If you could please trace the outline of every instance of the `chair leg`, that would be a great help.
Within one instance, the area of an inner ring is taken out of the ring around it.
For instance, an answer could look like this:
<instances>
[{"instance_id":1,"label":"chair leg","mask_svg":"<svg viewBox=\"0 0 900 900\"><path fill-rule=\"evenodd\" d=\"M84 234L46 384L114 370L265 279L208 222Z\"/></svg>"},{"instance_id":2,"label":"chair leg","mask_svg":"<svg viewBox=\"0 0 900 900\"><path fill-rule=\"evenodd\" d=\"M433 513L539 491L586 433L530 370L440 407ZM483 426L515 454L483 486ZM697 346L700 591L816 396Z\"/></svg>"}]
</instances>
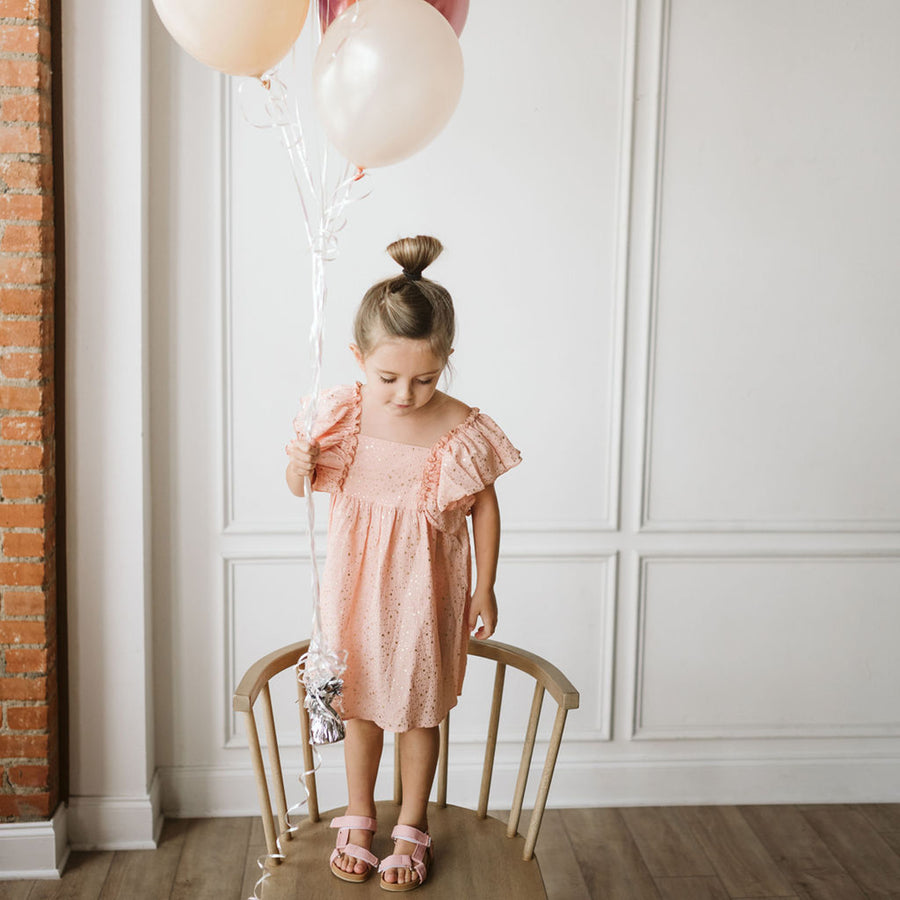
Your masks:
<instances>
[{"instance_id":1,"label":"chair leg","mask_svg":"<svg viewBox=\"0 0 900 900\"><path fill-rule=\"evenodd\" d=\"M252 710L244 713L252 764L256 781L258 797L266 842L267 852L270 856L277 853L276 837L268 788L257 729ZM273 862L281 862L276 857Z\"/></svg>"}]
</instances>

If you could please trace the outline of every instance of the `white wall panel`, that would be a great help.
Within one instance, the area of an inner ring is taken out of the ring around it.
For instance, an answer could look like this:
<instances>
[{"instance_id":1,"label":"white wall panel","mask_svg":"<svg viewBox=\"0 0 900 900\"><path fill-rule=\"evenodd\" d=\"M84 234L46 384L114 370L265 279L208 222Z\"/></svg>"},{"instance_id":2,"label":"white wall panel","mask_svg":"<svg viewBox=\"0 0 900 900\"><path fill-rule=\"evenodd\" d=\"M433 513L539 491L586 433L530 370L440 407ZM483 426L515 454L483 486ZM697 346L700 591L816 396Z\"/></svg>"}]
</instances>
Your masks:
<instances>
[{"instance_id":1,"label":"white wall panel","mask_svg":"<svg viewBox=\"0 0 900 900\"><path fill-rule=\"evenodd\" d=\"M900 256L892 250L900 243L899 195L900 119L887 111L895 107L900 61L894 38L900 28L900 7L890 2L814 5L806 3L672 0L668 33L664 33L656 249L645 516L652 528L753 528L861 529L896 528L900 519L900 480L895 460L900 437L900 418L885 412L900 407L900 380L896 376L896 345L900 330Z\"/></svg>"},{"instance_id":2,"label":"white wall panel","mask_svg":"<svg viewBox=\"0 0 900 900\"><path fill-rule=\"evenodd\" d=\"M567 734L582 739L609 739L611 732L611 694L614 658L615 589L617 566L615 557L587 558L556 556L501 560L497 589L500 618L495 639L531 650L559 667L581 692L581 707L568 719ZM526 710L530 702L532 690L513 688L513 709ZM548 735L552 719L546 715L542 727Z\"/></svg>"},{"instance_id":3,"label":"white wall panel","mask_svg":"<svg viewBox=\"0 0 900 900\"><path fill-rule=\"evenodd\" d=\"M642 569L636 732L638 738L713 738L868 735L900 735L896 685L900 682L900 657L893 651L900 628L900 558L896 557L790 557L785 559L697 557L644 559Z\"/></svg>"},{"instance_id":4,"label":"white wall panel","mask_svg":"<svg viewBox=\"0 0 900 900\"><path fill-rule=\"evenodd\" d=\"M495 639L525 647L561 668L583 692L581 711L571 717L569 733L584 740L610 737L615 561L604 559L571 559L561 565L560 559L503 559L497 586L500 620ZM228 688L223 694L228 747L247 746L243 724L231 711L231 693L247 667L261 656L308 635L312 612L309 561L286 558L245 558L227 560L225 577L228 614ZM454 739L465 741L483 739L488 717L493 673L489 663L473 658L470 662L463 699L452 715ZM500 740L515 740L522 732L531 702L533 681L510 670L505 688ZM295 685L289 672L273 683L272 696L280 738L287 745L299 745ZM553 716L543 716L539 737L549 735ZM568 616L578 612L581 626L573 633Z\"/></svg>"},{"instance_id":5,"label":"white wall panel","mask_svg":"<svg viewBox=\"0 0 900 900\"><path fill-rule=\"evenodd\" d=\"M226 602L228 610L228 675L223 699L228 727L225 739L228 746L247 746L247 738L242 720L231 709L231 696L241 677L253 662L272 651L309 636L312 611L309 561L271 558L230 560L226 564ZM292 669L272 681L271 689L272 700L281 741L299 746L299 714L297 708L297 691Z\"/></svg>"},{"instance_id":6,"label":"white wall panel","mask_svg":"<svg viewBox=\"0 0 900 900\"><path fill-rule=\"evenodd\" d=\"M423 152L402 164L370 174L370 196L349 208L339 259L330 266L325 384L351 381L358 373L349 351L352 316L366 288L393 270L383 247L400 235L425 232L437 234L448 249L429 274L446 285L455 298L459 329L452 393L496 418L529 462L503 480L504 510L510 527L612 527L615 515L621 380L621 299L616 292L619 149L622 110L623 10L619 4L583 5L576 28L561 27L557 10L545 4L528 9L525 29L522 6L509 1L474 5L462 41L468 79L460 106L444 133ZM308 264L297 203L286 160L274 132L254 129L245 120L236 83L225 111L227 222L227 403L230 409L227 525L232 532L298 529L296 510L285 490L280 469L291 417L308 383L306 340L309 321ZM515 23L517 40L496 42Z\"/></svg>"}]
</instances>

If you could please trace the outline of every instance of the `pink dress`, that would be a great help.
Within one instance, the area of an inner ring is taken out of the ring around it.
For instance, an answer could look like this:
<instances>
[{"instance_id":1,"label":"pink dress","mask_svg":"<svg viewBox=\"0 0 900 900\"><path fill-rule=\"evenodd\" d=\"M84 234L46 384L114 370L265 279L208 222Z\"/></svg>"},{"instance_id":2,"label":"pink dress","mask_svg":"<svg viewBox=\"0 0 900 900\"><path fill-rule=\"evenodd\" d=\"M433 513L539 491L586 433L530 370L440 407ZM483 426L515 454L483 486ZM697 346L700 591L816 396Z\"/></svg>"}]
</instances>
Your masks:
<instances>
[{"instance_id":1,"label":"pink dress","mask_svg":"<svg viewBox=\"0 0 900 900\"><path fill-rule=\"evenodd\" d=\"M321 608L324 633L331 647L348 652L342 701L344 719L365 718L392 732L437 725L455 704L462 688L467 656L467 610L471 589L470 541L466 520L477 494L520 461L520 455L494 421L476 409L430 448L360 435L361 385L334 388L321 396L315 432L320 448L313 489L332 493L327 558L321 581Z\"/></svg>"}]
</instances>

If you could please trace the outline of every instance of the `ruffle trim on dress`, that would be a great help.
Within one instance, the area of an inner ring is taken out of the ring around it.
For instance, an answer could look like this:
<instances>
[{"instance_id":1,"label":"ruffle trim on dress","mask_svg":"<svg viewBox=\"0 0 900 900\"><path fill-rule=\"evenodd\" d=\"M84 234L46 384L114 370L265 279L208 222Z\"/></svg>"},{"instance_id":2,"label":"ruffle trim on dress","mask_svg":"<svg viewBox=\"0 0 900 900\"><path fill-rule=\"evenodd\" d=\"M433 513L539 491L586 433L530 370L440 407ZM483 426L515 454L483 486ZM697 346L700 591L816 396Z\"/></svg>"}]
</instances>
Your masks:
<instances>
[{"instance_id":1,"label":"ruffle trim on dress","mask_svg":"<svg viewBox=\"0 0 900 900\"><path fill-rule=\"evenodd\" d=\"M327 390L320 395L313 436L320 448L313 488L318 491L331 492L341 491L356 454L360 429L361 396L360 391L361 386L358 382L353 385L343 385ZM300 412L294 420L294 427L298 434L302 432L305 410L310 398L303 399Z\"/></svg>"},{"instance_id":2,"label":"ruffle trim on dress","mask_svg":"<svg viewBox=\"0 0 900 900\"><path fill-rule=\"evenodd\" d=\"M434 445L425 466L417 507L442 531L456 532L473 506L476 494L488 487L501 475L521 462L521 455L494 421L473 407L464 421L452 429Z\"/></svg>"}]
</instances>

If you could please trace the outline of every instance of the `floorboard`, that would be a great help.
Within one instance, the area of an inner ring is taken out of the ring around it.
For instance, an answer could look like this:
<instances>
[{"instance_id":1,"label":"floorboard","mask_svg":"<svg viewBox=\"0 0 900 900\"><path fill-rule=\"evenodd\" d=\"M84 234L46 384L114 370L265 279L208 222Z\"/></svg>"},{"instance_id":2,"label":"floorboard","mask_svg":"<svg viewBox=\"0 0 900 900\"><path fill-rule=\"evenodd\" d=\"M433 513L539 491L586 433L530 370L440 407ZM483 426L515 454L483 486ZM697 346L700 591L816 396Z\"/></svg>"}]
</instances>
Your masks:
<instances>
[{"instance_id":1,"label":"floorboard","mask_svg":"<svg viewBox=\"0 0 900 900\"><path fill-rule=\"evenodd\" d=\"M548 900L591 900L591 896L579 863L567 834L563 818L563 812L559 810L547 810L544 814L539 837L535 850L539 860L541 871ZM528 826L523 815L522 831Z\"/></svg>"},{"instance_id":2,"label":"floorboard","mask_svg":"<svg viewBox=\"0 0 900 900\"><path fill-rule=\"evenodd\" d=\"M246 818L190 820L180 859L175 874L171 900L240 900L239 892L243 879L252 819Z\"/></svg>"},{"instance_id":3,"label":"floorboard","mask_svg":"<svg viewBox=\"0 0 900 900\"><path fill-rule=\"evenodd\" d=\"M256 889L256 885L263 873L258 862L265 862L264 858L267 852L261 819L257 817L252 820L245 860L243 879L240 896L242 900L253 897L256 890L256 897L262 897L262 889Z\"/></svg>"},{"instance_id":4,"label":"floorboard","mask_svg":"<svg viewBox=\"0 0 900 900\"><path fill-rule=\"evenodd\" d=\"M729 900L729 896L718 877L658 877L654 880L663 900Z\"/></svg>"},{"instance_id":5,"label":"floorboard","mask_svg":"<svg viewBox=\"0 0 900 900\"><path fill-rule=\"evenodd\" d=\"M0 900L27 900L28 894L36 883L33 881L17 880L19 881L0 882Z\"/></svg>"},{"instance_id":6,"label":"floorboard","mask_svg":"<svg viewBox=\"0 0 900 900\"><path fill-rule=\"evenodd\" d=\"M189 825L188 820L168 820L165 824L157 849L115 853L100 895L100 900L169 900Z\"/></svg>"},{"instance_id":7,"label":"floorboard","mask_svg":"<svg viewBox=\"0 0 900 900\"><path fill-rule=\"evenodd\" d=\"M662 877L715 876L715 871L703 849L686 825L677 808L663 808L643 807L622 810L622 816L638 847L650 873L656 878Z\"/></svg>"},{"instance_id":8,"label":"floorboard","mask_svg":"<svg viewBox=\"0 0 900 900\"><path fill-rule=\"evenodd\" d=\"M900 894L900 858L871 824L869 819L859 810L847 807L804 807L803 814L824 841L844 868L867 896L878 898Z\"/></svg>"},{"instance_id":9,"label":"floorboard","mask_svg":"<svg viewBox=\"0 0 900 900\"><path fill-rule=\"evenodd\" d=\"M731 898L789 897L794 894L788 879L772 859L747 822L734 806L719 807L682 807L680 812L712 863L720 880Z\"/></svg>"},{"instance_id":10,"label":"floorboard","mask_svg":"<svg viewBox=\"0 0 900 900\"><path fill-rule=\"evenodd\" d=\"M577 858L591 897L601 897L605 900L658 900L660 895L620 812L614 808L565 810L564 818L565 828Z\"/></svg>"},{"instance_id":11,"label":"floorboard","mask_svg":"<svg viewBox=\"0 0 900 900\"><path fill-rule=\"evenodd\" d=\"M70 856L63 878L53 881L35 881L27 900L95 900L99 897L110 869L114 853L109 851L101 852L73 852Z\"/></svg>"},{"instance_id":12,"label":"floorboard","mask_svg":"<svg viewBox=\"0 0 900 900\"><path fill-rule=\"evenodd\" d=\"M865 896L822 839L798 809L787 806L740 807L741 813L751 826L776 864L788 877L793 888L803 900L865 900Z\"/></svg>"},{"instance_id":13,"label":"floorboard","mask_svg":"<svg viewBox=\"0 0 900 900\"><path fill-rule=\"evenodd\" d=\"M851 807L864 815L876 831L883 832L900 832L900 804L858 804Z\"/></svg>"},{"instance_id":14,"label":"floorboard","mask_svg":"<svg viewBox=\"0 0 900 900\"><path fill-rule=\"evenodd\" d=\"M547 810L536 850L548 900L867 900L900 900L900 804L857 804L840 806L779 806L557 809ZM168 820L157 851L73 853L62 880L0 882L0 900L248 900L261 873L255 861L265 854L264 836L259 818ZM525 900L529 891L493 870L479 830L491 824L466 816L441 825L430 895L476 900ZM327 857L334 836L324 827L287 845L289 861L275 869L262 894L264 900L357 900L385 896L373 878L365 886L341 884L327 872ZM379 855L390 851L386 827L373 848ZM522 863L520 848L512 872L535 864ZM529 816L524 812L520 827L526 829Z\"/></svg>"},{"instance_id":15,"label":"floorboard","mask_svg":"<svg viewBox=\"0 0 900 900\"><path fill-rule=\"evenodd\" d=\"M775 862L787 873L809 871L844 872L843 868L825 843L801 813L792 807L778 806L752 806L739 808L742 815L748 822Z\"/></svg>"}]
</instances>

